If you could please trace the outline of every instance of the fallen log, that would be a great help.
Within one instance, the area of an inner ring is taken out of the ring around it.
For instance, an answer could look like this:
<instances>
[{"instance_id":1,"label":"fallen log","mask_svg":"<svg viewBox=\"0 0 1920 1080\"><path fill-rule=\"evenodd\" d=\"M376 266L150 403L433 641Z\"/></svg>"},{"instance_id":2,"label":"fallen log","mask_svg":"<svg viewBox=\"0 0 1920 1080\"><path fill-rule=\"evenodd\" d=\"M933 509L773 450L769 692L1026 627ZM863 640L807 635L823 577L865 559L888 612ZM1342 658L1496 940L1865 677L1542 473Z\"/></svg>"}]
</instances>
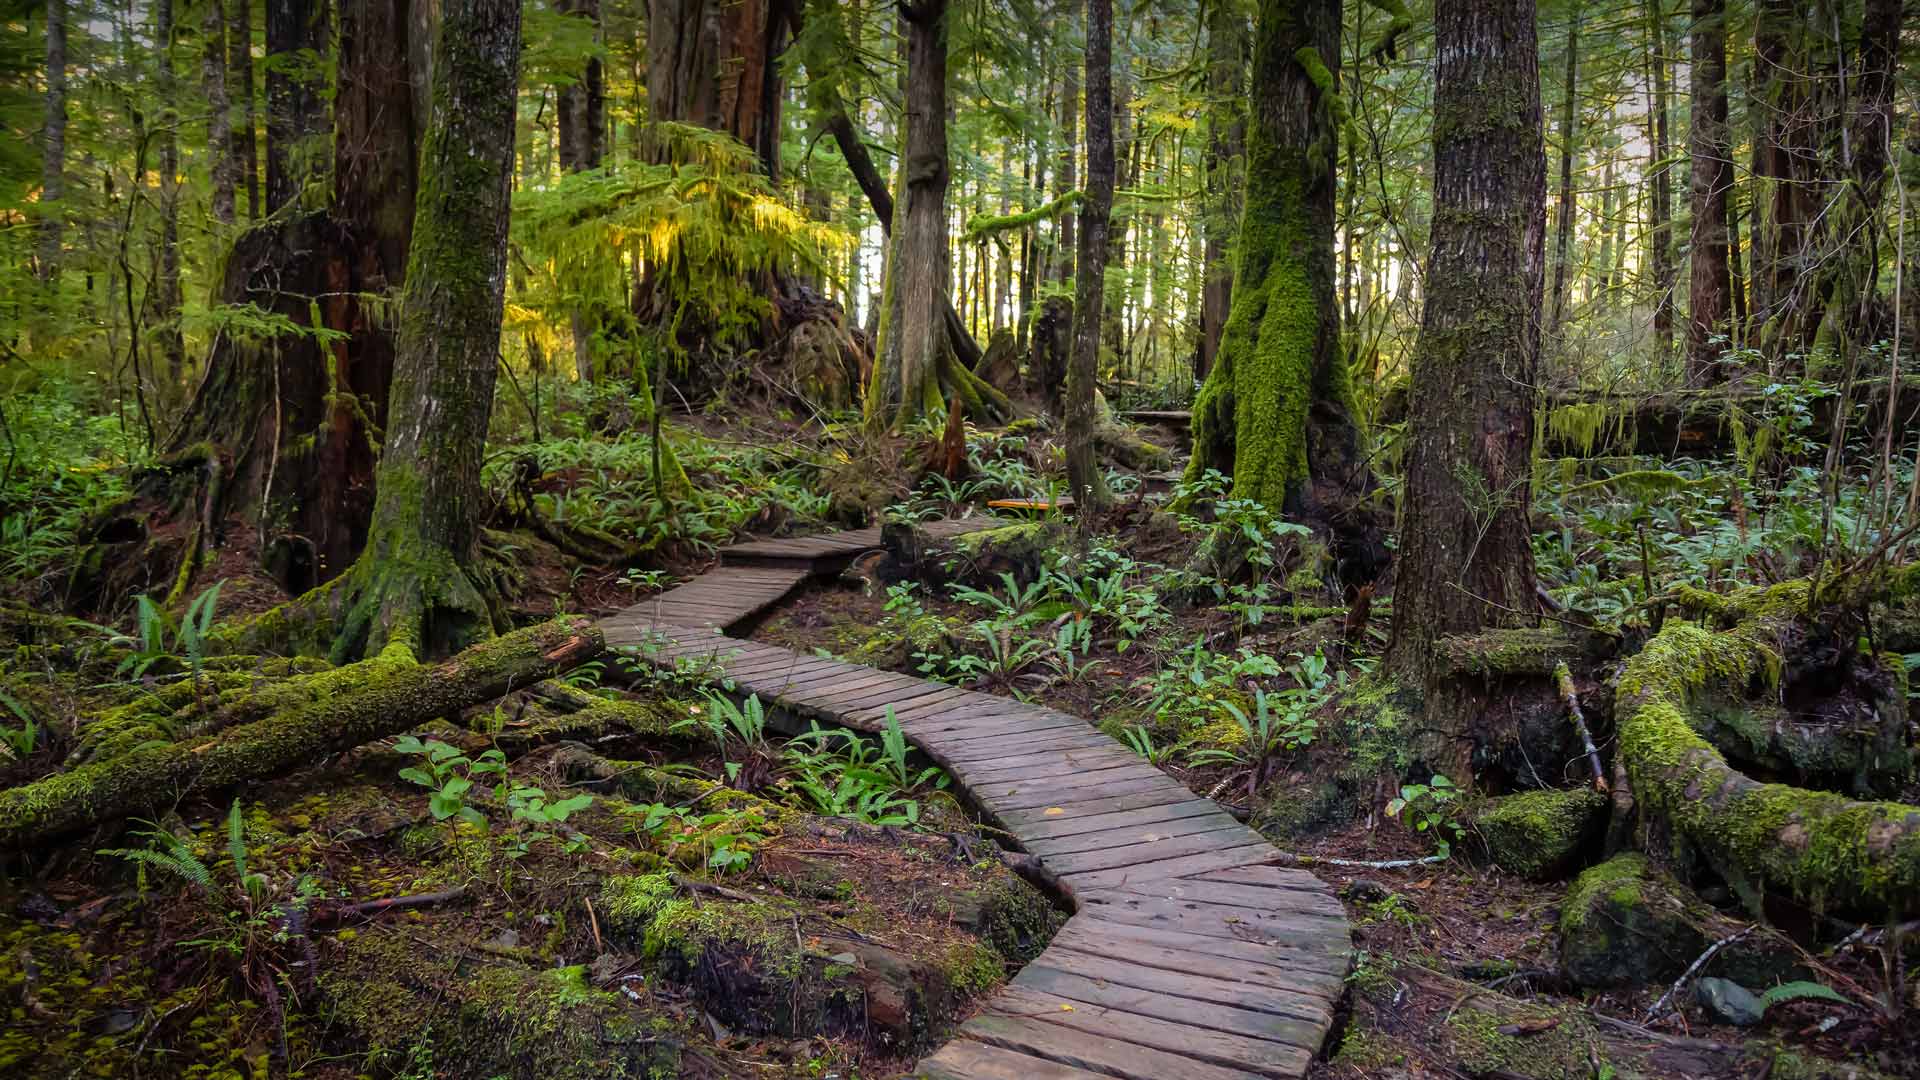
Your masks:
<instances>
[{"instance_id":1,"label":"fallen log","mask_svg":"<svg viewBox=\"0 0 1920 1080\"><path fill-rule=\"evenodd\" d=\"M604 652L603 634L589 619L569 617L517 631L470 648L439 664L413 664L402 647L392 646L378 658L351 666L367 675L364 683L216 734L150 746L0 793L0 850L24 848L117 817L169 805L186 796L265 779L501 696L512 689L562 674Z\"/></svg>"},{"instance_id":2,"label":"fallen log","mask_svg":"<svg viewBox=\"0 0 1920 1080\"><path fill-rule=\"evenodd\" d=\"M1619 682L1614 713L1623 757L1638 807L1682 835L1752 904L1762 889L1777 889L1813 906L1899 915L1920 910L1920 806L1884 801L1858 801L1838 794L1755 780L1734 768L1701 732L1707 722L1694 714L1715 694L1742 696L1754 682L1777 683L1784 663L1777 644L1807 609L1813 585L1804 580L1713 599L1712 608L1732 625L1711 626L1674 618L1626 665Z\"/></svg>"}]
</instances>

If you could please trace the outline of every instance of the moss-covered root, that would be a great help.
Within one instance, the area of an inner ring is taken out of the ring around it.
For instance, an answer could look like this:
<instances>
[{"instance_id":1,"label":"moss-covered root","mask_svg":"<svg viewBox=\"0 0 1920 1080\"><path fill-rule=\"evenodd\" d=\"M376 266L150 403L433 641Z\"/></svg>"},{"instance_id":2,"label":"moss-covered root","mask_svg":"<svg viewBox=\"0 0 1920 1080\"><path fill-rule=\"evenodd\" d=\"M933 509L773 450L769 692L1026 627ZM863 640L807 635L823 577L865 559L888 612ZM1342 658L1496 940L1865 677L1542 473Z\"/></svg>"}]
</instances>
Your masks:
<instances>
[{"instance_id":1,"label":"moss-covered root","mask_svg":"<svg viewBox=\"0 0 1920 1080\"><path fill-rule=\"evenodd\" d=\"M149 747L0 793L0 850L27 847L108 819L171 803L185 796L264 779L500 696L512 689L559 675L604 652L604 640L597 626L582 618L566 618L518 631L474 647L442 663L429 666L414 664L403 648L394 645L373 662L353 666L365 679L359 686L341 685L333 694L213 736Z\"/></svg>"},{"instance_id":2,"label":"moss-covered root","mask_svg":"<svg viewBox=\"0 0 1920 1080\"><path fill-rule=\"evenodd\" d=\"M1620 743L1635 796L1644 810L1666 821L1751 897L1762 887L1783 890L1815 906L1831 904L1878 914L1920 912L1920 806L1888 802L1860 802L1834 794L1753 780L1733 768L1696 730L1690 716L1696 693L1716 684L1741 694L1758 675L1776 681L1781 661L1771 644L1797 609L1790 584L1774 587L1779 605L1743 604L1745 610L1758 613L1719 633L1685 620L1671 620L1623 670L1615 707Z\"/></svg>"}]
</instances>

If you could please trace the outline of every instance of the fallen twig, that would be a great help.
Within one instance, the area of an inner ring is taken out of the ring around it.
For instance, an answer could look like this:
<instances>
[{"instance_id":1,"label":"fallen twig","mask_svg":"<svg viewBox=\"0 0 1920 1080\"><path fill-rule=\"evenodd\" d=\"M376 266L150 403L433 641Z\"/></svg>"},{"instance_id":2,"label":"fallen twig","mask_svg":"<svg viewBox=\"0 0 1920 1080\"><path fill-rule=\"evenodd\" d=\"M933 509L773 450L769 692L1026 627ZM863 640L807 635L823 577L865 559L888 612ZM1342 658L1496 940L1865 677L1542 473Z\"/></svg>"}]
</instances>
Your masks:
<instances>
[{"instance_id":1,"label":"fallen twig","mask_svg":"<svg viewBox=\"0 0 1920 1080\"><path fill-rule=\"evenodd\" d=\"M1713 943L1697 958L1653 1005L1643 1020L1642 1024L1651 1024L1662 1014L1670 1000L1695 973L1712 957L1724 947L1752 932L1753 927L1749 925Z\"/></svg>"},{"instance_id":2,"label":"fallen twig","mask_svg":"<svg viewBox=\"0 0 1920 1080\"><path fill-rule=\"evenodd\" d=\"M1595 790L1603 794L1609 793L1609 789L1598 752L1580 706L1577 691L1567 664L1563 661L1556 664L1554 674L1558 693L1577 732L1582 739L1583 747L1592 771L1592 785Z\"/></svg>"},{"instance_id":3,"label":"fallen twig","mask_svg":"<svg viewBox=\"0 0 1920 1080\"><path fill-rule=\"evenodd\" d=\"M388 910L427 907L464 897L467 891L464 886L457 886L447 890L367 901L359 903L322 908L313 914L309 925L330 925L356 917L372 917Z\"/></svg>"}]
</instances>

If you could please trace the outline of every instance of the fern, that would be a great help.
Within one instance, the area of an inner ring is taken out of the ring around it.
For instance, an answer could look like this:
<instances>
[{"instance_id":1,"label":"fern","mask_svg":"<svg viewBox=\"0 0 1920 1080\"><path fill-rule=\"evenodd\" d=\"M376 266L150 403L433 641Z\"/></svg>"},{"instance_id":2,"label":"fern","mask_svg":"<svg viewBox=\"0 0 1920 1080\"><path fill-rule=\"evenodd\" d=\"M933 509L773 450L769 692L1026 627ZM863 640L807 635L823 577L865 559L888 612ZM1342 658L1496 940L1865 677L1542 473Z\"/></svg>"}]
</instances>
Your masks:
<instances>
[{"instance_id":1,"label":"fern","mask_svg":"<svg viewBox=\"0 0 1920 1080\"><path fill-rule=\"evenodd\" d=\"M164 871L204 891L213 891L212 873L186 841L150 822L143 822L154 827L135 833L149 838L149 846L145 848L117 849L100 849L97 854L118 857L135 865L139 875L139 888L144 892L147 886L146 873L149 868Z\"/></svg>"},{"instance_id":2,"label":"fern","mask_svg":"<svg viewBox=\"0 0 1920 1080\"><path fill-rule=\"evenodd\" d=\"M1769 989L1761 995L1762 1002L1768 1008L1784 1002L1799 1000L1817 1000L1849 1005L1855 1004L1848 998L1820 983L1802 980L1783 983Z\"/></svg>"}]
</instances>

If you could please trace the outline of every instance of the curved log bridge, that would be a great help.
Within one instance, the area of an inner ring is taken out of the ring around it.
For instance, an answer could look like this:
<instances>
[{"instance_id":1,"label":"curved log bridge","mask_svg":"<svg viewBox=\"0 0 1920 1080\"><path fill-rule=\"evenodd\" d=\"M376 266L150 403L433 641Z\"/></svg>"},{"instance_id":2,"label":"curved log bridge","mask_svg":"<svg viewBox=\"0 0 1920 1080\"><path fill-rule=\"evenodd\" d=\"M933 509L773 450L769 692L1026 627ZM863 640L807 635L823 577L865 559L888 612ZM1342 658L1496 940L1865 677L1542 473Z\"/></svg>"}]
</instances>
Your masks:
<instances>
[{"instance_id":1,"label":"curved log bridge","mask_svg":"<svg viewBox=\"0 0 1920 1080\"><path fill-rule=\"evenodd\" d=\"M1674 618L1624 668L1614 708L1622 753L1635 797L1642 809L1661 819L1709 860L1749 903L1756 906L1760 889L1773 888L1808 904L1900 915L1920 911L1920 806L1886 801L1859 801L1836 794L1755 780L1735 768L1700 732L1706 725L1699 712L1712 691L1744 693L1753 682L1777 685L1783 668L1778 642L1807 608L1813 585L1801 580L1712 600L1711 607L1732 624L1718 628Z\"/></svg>"}]
</instances>

